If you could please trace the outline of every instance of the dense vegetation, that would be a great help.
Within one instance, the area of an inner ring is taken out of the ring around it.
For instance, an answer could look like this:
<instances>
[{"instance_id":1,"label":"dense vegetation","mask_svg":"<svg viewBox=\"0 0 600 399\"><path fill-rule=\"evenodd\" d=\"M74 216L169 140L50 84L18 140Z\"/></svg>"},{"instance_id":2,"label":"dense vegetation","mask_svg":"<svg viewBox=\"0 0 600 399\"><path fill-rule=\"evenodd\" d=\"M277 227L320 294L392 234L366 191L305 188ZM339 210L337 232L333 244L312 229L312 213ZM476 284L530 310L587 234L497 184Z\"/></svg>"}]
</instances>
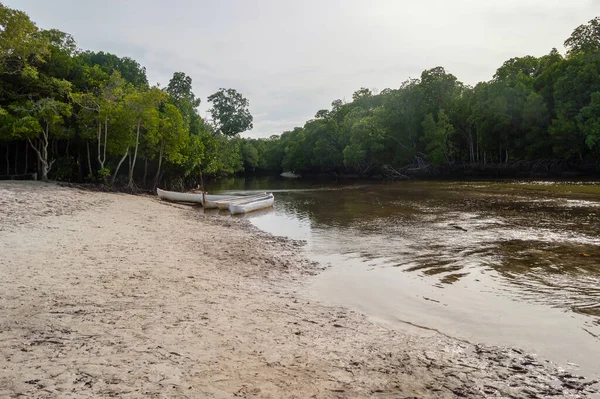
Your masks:
<instances>
[{"instance_id":1,"label":"dense vegetation","mask_svg":"<svg viewBox=\"0 0 600 399\"><path fill-rule=\"evenodd\" d=\"M181 188L185 178L188 185L203 173L210 175L234 173L243 170L242 143L238 133L252 128L252 117L248 111L249 102L233 89L222 89L210 96L212 121L208 123L197 114L200 101L192 91L192 79L181 72L176 72L166 87L150 87L143 67L130 58L120 58L112 54L79 50L70 34L55 30L41 30L22 12L8 8L0 3L0 148L4 150L5 168L0 168L0 174L15 175L37 172L41 179L96 181L111 185L120 180L133 190L139 185L151 187L164 180Z\"/></svg>"},{"instance_id":2,"label":"dense vegetation","mask_svg":"<svg viewBox=\"0 0 600 399\"><path fill-rule=\"evenodd\" d=\"M339 173L382 174L395 178L416 171L425 174L456 170L458 166L518 164L530 170L535 166L590 164L597 170L600 151L600 17L588 23L577 28L565 43L567 53L564 57L555 49L540 58L527 56L509 59L497 71L492 80L469 87L441 67L425 70L419 79L410 79L396 89L386 89L377 94L364 88L354 92L351 102L333 101L331 110L321 110L303 126L266 140L248 140L243 147L246 166L270 170L277 169L306 173L334 172Z\"/></svg>"},{"instance_id":3,"label":"dense vegetation","mask_svg":"<svg viewBox=\"0 0 600 399\"><path fill-rule=\"evenodd\" d=\"M120 183L132 189L166 184L174 189L197 184L200 175L221 175L255 171L379 175L395 178L411 175L429 175L466 166L519 165L531 169L538 165L592 164L597 169L600 157L600 17L578 27L564 44L568 52L563 56L555 49L543 57L526 56L507 60L490 80L470 88L440 66L424 71L419 79L409 79L398 88L374 93L364 87L353 94L351 102L333 100L331 109L318 111L304 126L267 139L242 139L238 134L252 128L249 101L234 89L223 89L209 96L211 121L200 118L197 109L201 101L193 93L191 77L177 71L166 87L149 87L145 69L134 60L107 53L80 50L71 35L57 30L41 30L23 13L0 5L0 155L0 174L15 175L37 172L41 179L102 182L108 185Z\"/></svg>"}]
</instances>

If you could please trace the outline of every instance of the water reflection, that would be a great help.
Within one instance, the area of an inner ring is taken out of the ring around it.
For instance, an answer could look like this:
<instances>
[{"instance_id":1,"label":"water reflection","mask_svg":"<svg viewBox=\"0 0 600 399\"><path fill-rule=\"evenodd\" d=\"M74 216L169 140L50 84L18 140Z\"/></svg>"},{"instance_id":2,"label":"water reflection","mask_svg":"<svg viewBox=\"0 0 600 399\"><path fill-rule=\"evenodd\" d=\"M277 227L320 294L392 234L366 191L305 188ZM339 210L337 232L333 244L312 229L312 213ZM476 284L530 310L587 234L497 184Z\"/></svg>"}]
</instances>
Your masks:
<instances>
[{"instance_id":1,"label":"water reflection","mask_svg":"<svg viewBox=\"0 0 600 399\"><path fill-rule=\"evenodd\" d=\"M232 179L220 182L212 187L214 191L277 191L275 210L259 215L248 215L254 224L266 231L308 241L308 255L332 264L333 269L316 278L318 295L381 316L420 322L434 328L443 327L459 335L489 342L530 347L547 353L560 353L559 358L574 359L600 374L598 362L585 360L593 353L600 355L600 187L593 184L476 183L410 182L388 184L356 183L335 184L262 178L258 179ZM543 332L544 340L539 342L541 327L553 329Z\"/></svg>"}]
</instances>

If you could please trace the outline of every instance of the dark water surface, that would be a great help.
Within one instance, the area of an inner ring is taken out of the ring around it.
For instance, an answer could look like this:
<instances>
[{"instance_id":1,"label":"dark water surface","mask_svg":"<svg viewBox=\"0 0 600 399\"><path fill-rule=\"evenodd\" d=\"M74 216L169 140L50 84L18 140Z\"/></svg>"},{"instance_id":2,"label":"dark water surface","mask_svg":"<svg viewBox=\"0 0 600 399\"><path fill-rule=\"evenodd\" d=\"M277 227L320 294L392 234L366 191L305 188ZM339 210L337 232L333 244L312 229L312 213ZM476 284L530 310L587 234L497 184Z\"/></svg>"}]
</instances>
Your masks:
<instances>
[{"instance_id":1,"label":"dark water surface","mask_svg":"<svg viewBox=\"0 0 600 399\"><path fill-rule=\"evenodd\" d=\"M274 191L276 199L275 209L246 216L258 227L273 234L307 241L306 256L332 266L315 278L308 294L321 301L347 306L387 322L412 324L436 330L455 337L488 344L520 347L589 376L600 376L600 184L592 182L582 183L516 182L496 183L474 182L328 183L265 178L223 180L210 186L211 192Z\"/></svg>"}]
</instances>

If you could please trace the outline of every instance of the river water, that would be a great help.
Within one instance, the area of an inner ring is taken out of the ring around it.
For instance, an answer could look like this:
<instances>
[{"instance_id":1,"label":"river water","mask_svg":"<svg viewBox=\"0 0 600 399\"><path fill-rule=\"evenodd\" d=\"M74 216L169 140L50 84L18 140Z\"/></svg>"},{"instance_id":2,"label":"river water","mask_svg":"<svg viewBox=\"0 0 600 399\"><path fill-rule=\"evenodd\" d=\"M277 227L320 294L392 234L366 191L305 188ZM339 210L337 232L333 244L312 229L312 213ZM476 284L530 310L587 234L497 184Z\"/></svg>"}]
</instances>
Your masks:
<instances>
[{"instance_id":1,"label":"river water","mask_svg":"<svg viewBox=\"0 0 600 399\"><path fill-rule=\"evenodd\" d=\"M330 267L313 279L306 295L327 303L346 306L388 323L410 325L438 331L453 337L490 345L506 345L527 350L589 377L600 377L600 182L462 182L334 183L268 178L236 178L219 181L210 187L211 192L234 193L272 190L277 200L273 209L243 216L261 229L274 234L307 241L304 255Z\"/></svg>"}]
</instances>

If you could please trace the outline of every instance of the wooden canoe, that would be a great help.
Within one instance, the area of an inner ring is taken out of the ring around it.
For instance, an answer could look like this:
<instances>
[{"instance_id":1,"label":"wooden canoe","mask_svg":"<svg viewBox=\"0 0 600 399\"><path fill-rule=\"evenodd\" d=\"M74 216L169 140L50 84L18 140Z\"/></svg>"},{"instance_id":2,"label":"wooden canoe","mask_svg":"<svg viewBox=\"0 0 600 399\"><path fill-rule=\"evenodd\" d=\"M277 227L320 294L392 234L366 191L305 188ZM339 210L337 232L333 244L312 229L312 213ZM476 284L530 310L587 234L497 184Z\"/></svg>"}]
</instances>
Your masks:
<instances>
[{"instance_id":1,"label":"wooden canoe","mask_svg":"<svg viewBox=\"0 0 600 399\"><path fill-rule=\"evenodd\" d=\"M273 206L274 202L274 198L273 194L268 194L260 198L234 203L230 203L228 208L232 215L238 214L242 214L252 212L258 210L267 208Z\"/></svg>"}]
</instances>

